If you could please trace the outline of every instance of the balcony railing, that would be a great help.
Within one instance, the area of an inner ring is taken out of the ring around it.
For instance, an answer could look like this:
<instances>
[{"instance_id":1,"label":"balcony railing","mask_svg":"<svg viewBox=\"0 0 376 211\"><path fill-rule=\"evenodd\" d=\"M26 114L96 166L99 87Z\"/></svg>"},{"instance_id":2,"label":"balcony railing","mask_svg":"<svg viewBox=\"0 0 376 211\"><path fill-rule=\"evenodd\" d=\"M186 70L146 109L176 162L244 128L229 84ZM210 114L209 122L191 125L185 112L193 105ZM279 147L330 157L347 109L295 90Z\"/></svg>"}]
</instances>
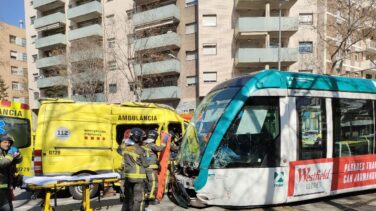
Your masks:
<instances>
[{"instance_id":1,"label":"balcony railing","mask_svg":"<svg viewBox=\"0 0 376 211\"><path fill-rule=\"evenodd\" d=\"M59 76L53 76L55 77L51 77L41 78L37 80L37 87L40 88L44 88L58 86L68 86L68 82L66 78L67 77Z\"/></svg>"},{"instance_id":2,"label":"balcony railing","mask_svg":"<svg viewBox=\"0 0 376 211\"><path fill-rule=\"evenodd\" d=\"M141 99L142 100L153 100L172 99L179 99L181 98L181 94L180 90L178 86L169 86L167 87L159 87L147 88L142 90Z\"/></svg>"},{"instance_id":3,"label":"balcony railing","mask_svg":"<svg viewBox=\"0 0 376 211\"><path fill-rule=\"evenodd\" d=\"M61 6L65 4L65 0L34 0L33 3L34 9L42 10L46 10L55 8L59 6Z\"/></svg>"},{"instance_id":4,"label":"balcony railing","mask_svg":"<svg viewBox=\"0 0 376 211\"><path fill-rule=\"evenodd\" d=\"M76 101L83 102L105 102L106 100L106 98L104 94L102 93L95 93L97 94L83 95L72 95L71 99Z\"/></svg>"},{"instance_id":5,"label":"balcony railing","mask_svg":"<svg viewBox=\"0 0 376 211\"><path fill-rule=\"evenodd\" d=\"M70 41L87 37L94 36L103 36L103 30L101 25L99 24L94 24L92 25L80 28L75 29L70 31L68 35L68 40Z\"/></svg>"},{"instance_id":6,"label":"balcony railing","mask_svg":"<svg viewBox=\"0 0 376 211\"><path fill-rule=\"evenodd\" d=\"M235 64L238 65L256 63L277 63L278 61L278 48L239 48L236 53L235 60ZM280 57L280 61L283 62L291 62L289 63L296 62L298 59L298 48L281 48Z\"/></svg>"},{"instance_id":7,"label":"balcony railing","mask_svg":"<svg viewBox=\"0 0 376 211\"><path fill-rule=\"evenodd\" d=\"M168 5L153 9L139 13L133 15L133 23L136 27L150 24L154 23L158 23L163 21L166 20L170 20L179 21L180 17L180 13L179 10L175 4L172 4Z\"/></svg>"},{"instance_id":8,"label":"balcony railing","mask_svg":"<svg viewBox=\"0 0 376 211\"><path fill-rule=\"evenodd\" d=\"M57 34L53 35L37 39L35 42L35 45L37 49L38 49L55 46L56 45L66 45L66 38L65 34Z\"/></svg>"},{"instance_id":9,"label":"balcony railing","mask_svg":"<svg viewBox=\"0 0 376 211\"><path fill-rule=\"evenodd\" d=\"M172 59L174 60L169 60L156 62L141 64L143 65L137 64L134 66L134 70L137 76L141 76L157 74L164 74L169 73L180 74L180 63L178 60Z\"/></svg>"},{"instance_id":10,"label":"balcony railing","mask_svg":"<svg viewBox=\"0 0 376 211\"><path fill-rule=\"evenodd\" d=\"M68 9L67 16L68 19L75 21L82 21L92 19L101 15L102 13L102 6L100 2L96 1L92 1L82 5Z\"/></svg>"},{"instance_id":11,"label":"balcony railing","mask_svg":"<svg viewBox=\"0 0 376 211\"><path fill-rule=\"evenodd\" d=\"M252 9L265 9L267 1L270 5L270 9L274 9L274 10L279 8L279 2L280 4L281 0L268 0L270 1L262 0L235 0L235 8L239 10ZM281 7L283 9L288 9L292 7L297 1L298 0L291 0L287 1L283 1Z\"/></svg>"},{"instance_id":12,"label":"balcony railing","mask_svg":"<svg viewBox=\"0 0 376 211\"><path fill-rule=\"evenodd\" d=\"M366 49L367 53L372 54L376 54L376 41L374 41L369 39L367 40L366 41Z\"/></svg>"},{"instance_id":13,"label":"balcony railing","mask_svg":"<svg viewBox=\"0 0 376 211\"><path fill-rule=\"evenodd\" d=\"M169 33L155 36L138 39L135 40L135 50L138 51L150 49L161 48L180 48L180 37L177 33L173 32Z\"/></svg>"},{"instance_id":14,"label":"balcony railing","mask_svg":"<svg viewBox=\"0 0 376 211\"><path fill-rule=\"evenodd\" d=\"M66 24L66 20L65 15L64 13L59 12L53 14L38 18L35 20L34 25L35 29L39 30L43 30L43 28L48 29L57 28L62 26Z\"/></svg>"},{"instance_id":15,"label":"balcony railing","mask_svg":"<svg viewBox=\"0 0 376 211\"><path fill-rule=\"evenodd\" d=\"M279 30L279 17L239 17L237 22L236 29L238 33L255 32L278 32ZM281 31L283 32L287 31L294 32L298 30L299 22L297 17L281 17Z\"/></svg>"},{"instance_id":16,"label":"balcony railing","mask_svg":"<svg viewBox=\"0 0 376 211\"><path fill-rule=\"evenodd\" d=\"M63 66L66 65L66 61L64 56L62 56L58 55L60 56L55 56L42 58L37 60L36 63L36 68L40 69L43 68L47 68L59 66Z\"/></svg>"}]
</instances>

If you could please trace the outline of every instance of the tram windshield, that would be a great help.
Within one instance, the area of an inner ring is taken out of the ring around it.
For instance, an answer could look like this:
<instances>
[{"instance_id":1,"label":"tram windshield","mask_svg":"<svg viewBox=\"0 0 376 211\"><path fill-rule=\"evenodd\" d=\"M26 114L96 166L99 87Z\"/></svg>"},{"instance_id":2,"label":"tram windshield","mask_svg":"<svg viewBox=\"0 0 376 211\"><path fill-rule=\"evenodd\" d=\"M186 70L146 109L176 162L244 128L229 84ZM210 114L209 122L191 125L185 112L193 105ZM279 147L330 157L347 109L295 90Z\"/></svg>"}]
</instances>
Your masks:
<instances>
[{"instance_id":1,"label":"tram windshield","mask_svg":"<svg viewBox=\"0 0 376 211\"><path fill-rule=\"evenodd\" d=\"M188 127L184 136L179 155L179 160L184 163L190 165L195 168L197 168L208 141L215 127L217 122L222 115L225 109L235 94L239 91L240 87L232 87L234 88L229 88L215 91L209 94L200 104L196 110L195 114Z\"/></svg>"}]
</instances>

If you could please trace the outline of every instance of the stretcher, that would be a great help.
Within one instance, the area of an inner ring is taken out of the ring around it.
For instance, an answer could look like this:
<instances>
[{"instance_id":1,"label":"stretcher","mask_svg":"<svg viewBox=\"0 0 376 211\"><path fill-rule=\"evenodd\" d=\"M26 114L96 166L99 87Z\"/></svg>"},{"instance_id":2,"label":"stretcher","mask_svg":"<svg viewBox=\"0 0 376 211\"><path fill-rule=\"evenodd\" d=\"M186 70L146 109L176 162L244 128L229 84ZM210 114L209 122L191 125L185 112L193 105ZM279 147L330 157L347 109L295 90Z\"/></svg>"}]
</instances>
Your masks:
<instances>
[{"instance_id":1,"label":"stretcher","mask_svg":"<svg viewBox=\"0 0 376 211\"><path fill-rule=\"evenodd\" d=\"M55 210L50 206L51 197L52 193L55 193L54 202L54 206L56 209L57 205L56 191L62 188L72 186L81 186L83 195L82 199L81 210L90 211L94 210L90 206L90 186L95 184L114 183L119 181L121 177L119 173L109 173L105 174L101 174L82 176L61 176L51 177L45 176L23 177L23 183L22 188L25 188L33 190L43 190L46 192L43 204L43 211L50 211Z\"/></svg>"}]
</instances>

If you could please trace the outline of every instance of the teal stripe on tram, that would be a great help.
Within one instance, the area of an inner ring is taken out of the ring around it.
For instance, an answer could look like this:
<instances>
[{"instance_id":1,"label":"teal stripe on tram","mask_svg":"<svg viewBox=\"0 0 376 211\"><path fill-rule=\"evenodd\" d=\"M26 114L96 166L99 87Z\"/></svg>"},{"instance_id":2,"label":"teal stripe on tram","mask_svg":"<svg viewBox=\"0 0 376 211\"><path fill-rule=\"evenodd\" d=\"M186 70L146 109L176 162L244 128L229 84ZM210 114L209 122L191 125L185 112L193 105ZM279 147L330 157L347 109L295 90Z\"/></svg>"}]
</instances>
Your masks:
<instances>
[{"instance_id":1,"label":"teal stripe on tram","mask_svg":"<svg viewBox=\"0 0 376 211\"><path fill-rule=\"evenodd\" d=\"M247 98L253 94L257 90L269 88L292 89L318 90L329 91L335 91L361 93L376 93L376 81L366 79L341 77L303 73L286 72L275 70L266 70L258 73L247 82L245 84L238 93L232 100L219 120L217 125L221 126L215 128L209 140L201 160L199 174L194 183L195 191L199 190L205 186L208 176L208 170L213 156L230 124L244 104Z\"/></svg>"}]
</instances>

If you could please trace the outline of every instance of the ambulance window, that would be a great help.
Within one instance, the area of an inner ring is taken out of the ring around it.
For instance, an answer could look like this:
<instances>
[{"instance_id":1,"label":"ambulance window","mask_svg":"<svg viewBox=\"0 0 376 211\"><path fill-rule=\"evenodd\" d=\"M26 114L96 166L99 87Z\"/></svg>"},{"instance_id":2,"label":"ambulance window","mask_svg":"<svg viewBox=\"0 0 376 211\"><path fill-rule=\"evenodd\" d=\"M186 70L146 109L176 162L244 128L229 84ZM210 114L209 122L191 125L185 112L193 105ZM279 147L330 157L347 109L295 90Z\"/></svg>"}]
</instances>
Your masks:
<instances>
[{"instance_id":1,"label":"ambulance window","mask_svg":"<svg viewBox=\"0 0 376 211\"><path fill-rule=\"evenodd\" d=\"M181 123L169 123L168 128L169 133L173 132L174 134L175 135L176 135L178 139L182 137L182 127Z\"/></svg>"},{"instance_id":2,"label":"ambulance window","mask_svg":"<svg viewBox=\"0 0 376 211\"><path fill-rule=\"evenodd\" d=\"M144 124L140 125L141 124L124 124L120 125L117 125L116 128L116 140L118 144L121 144L122 140L123 140L124 132L129 129L136 128L134 127L140 128L145 131L145 133L146 135L149 130L153 130L157 129L158 130L160 126L157 124L147 124L149 125Z\"/></svg>"},{"instance_id":3,"label":"ambulance window","mask_svg":"<svg viewBox=\"0 0 376 211\"><path fill-rule=\"evenodd\" d=\"M29 147L31 143L30 128L30 124L28 120L24 119L13 118L7 117L0 117L0 134L2 134L6 133L14 139L14 146L18 148L22 148Z\"/></svg>"}]
</instances>

